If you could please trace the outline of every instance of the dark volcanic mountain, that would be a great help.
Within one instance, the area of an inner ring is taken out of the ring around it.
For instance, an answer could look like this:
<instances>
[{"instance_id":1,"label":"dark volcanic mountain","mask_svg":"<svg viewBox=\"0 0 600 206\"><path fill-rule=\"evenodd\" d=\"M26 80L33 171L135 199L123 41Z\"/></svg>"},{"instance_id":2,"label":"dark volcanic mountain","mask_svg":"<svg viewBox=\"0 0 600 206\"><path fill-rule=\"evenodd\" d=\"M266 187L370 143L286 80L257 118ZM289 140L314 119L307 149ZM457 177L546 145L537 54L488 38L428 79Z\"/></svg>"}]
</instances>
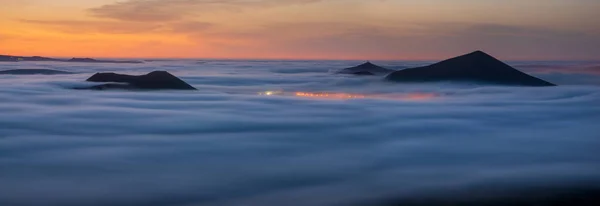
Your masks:
<instances>
[{"instance_id":1,"label":"dark volcanic mountain","mask_svg":"<svg viewBox=\"0 0 600 206\"><path fill-rule=\"evenodd\" d=\"M197 90L193 87L177 77L165 71L155 71L144 75L137 76L112 73L97 73L85 81L92 82L114 82L107 84L100 85L84 88L75 88L78 89L84 89L99 90L114 89L137 90L159 90L163 89L178 90Z\"/></svg>"},{"instance_id":2,"label":"dark volcanic mountain","mask_svg":"<svg viewBox=\"0 0 600 206\"><path fill-rule=\"evenodd\" d=\"M56 70L44 69L14 69L12 70L6 70L0 71L0 75L30 75L41 74L46 75L65 74L73 74L70 72Z\"/></svg>"},{"instance_id":3,"label":"dark volcanic mountain","mask_svg":"<svg viewBox=\"0 0 600 206\"><path fill-rule=\"evenodd\" d=\"M388 74L395 71L395 70L388 69L371 63L372 62L367 62L358 66L344 69L336 73L341 74L345 74L364 75L378 75Z\"/></svg>"},{"instance_id":4,"label":"dark volcanic mountain","mask_svg":"<svg viewBox=\"0 0 600 206\"><path fill-rule=\"evenodd\" d=\"M399 82L421 82L444 81L465 81L491 83L504 85L527 86L556 86L556 85L529 75L518 70L481 51L477 51L472 53L446 60L438 63L423 67L406 69L394 72L390 74L386 77L387 80Z\"/></svg>"}]
</instances>

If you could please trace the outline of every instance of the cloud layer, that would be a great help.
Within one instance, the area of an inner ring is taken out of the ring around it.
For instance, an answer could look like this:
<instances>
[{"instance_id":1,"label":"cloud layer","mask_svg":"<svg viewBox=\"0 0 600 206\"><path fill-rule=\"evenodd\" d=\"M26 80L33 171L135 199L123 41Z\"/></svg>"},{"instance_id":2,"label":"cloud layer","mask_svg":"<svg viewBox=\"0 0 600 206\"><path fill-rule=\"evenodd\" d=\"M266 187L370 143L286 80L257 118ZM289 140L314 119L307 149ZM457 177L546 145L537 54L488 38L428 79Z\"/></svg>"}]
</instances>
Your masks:
<instances>
[{"instance_id":1,"label":"cloud layer","mask_svg":"<svg viewBox=\"0 0 600 206\"><path fill-rule=\"evenodd\" d=\"M517 66L535 75L567 86L547 88L530 88L443 84L420 85L386 83L377 78L360 78L332 75L327 71L359 64L355 61L238 61L212 60L203 62L189 61L163 61L132 65L115 64L1 63L0 69L41 68L78 72L74 75L38 76L0 76L5 85L0 90L0 180L0 205L7 205L284 205L344 205L373 200L385 200L440 191L452 191L473 186L521 188L527 186L568 185L599 180L600 160L597 149L600 144L597 124L600 120L600 76L593 74L576 74L563 69L547 74L539 64L549 67L576 67L572 64L540 62L521 62ZM140 74L157 69L168 70L198 88L198 92L103 92L75 91L64 88L85 83L81 81L96 72L107 71ZM391 97L339 100L306 98L289 95L296 91L368 94ZM436 98L417 100L390 98L411 93L436 93ZM427 62L374 62L392 68L412 67ZM257 96L266 90L283 90L284 96ZM596 79L596 83L581 83L588 78Z\"/></svg>"}]
</instances>

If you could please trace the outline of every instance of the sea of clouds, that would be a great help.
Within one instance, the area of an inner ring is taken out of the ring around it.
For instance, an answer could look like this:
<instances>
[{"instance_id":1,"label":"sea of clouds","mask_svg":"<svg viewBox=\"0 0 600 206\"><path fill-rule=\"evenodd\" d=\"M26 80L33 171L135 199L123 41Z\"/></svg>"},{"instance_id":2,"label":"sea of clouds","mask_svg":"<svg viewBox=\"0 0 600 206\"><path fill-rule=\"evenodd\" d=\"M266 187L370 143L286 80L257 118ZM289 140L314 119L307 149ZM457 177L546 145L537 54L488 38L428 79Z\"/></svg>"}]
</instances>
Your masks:
<instances>
[{"instance_id":1,"label":"sea of clouds","mask_svg":"<svg viewBox=\"0 0 600 206\"><path fill-rule=\"evenodd\" d=\"M359 64L355 61L277 61L179 60L148 62L144 64L98 64L35 62L0 63L0 69L52 69L75 72L71 75L0 75L0 205L128 205L346 205L369 200L386 199L458 190L474 186L508 186L512 187L593 184L600 180L600 64L585 62L513 62L514 67L562 86L541 88L509 87L446 83L426 84L399 84L382 81L380 77L359 77L331 74L335 70ZM154 70L166 70L196 87L199 91L86 91L68 89L75 86L88 85L84 80L96 72L112 71L131 74L144 74ZM340 94L351 94L362 98L334 98L295 96L296 92ZM426 64L431 62L390 62L377 63L397 69ZM258 95L266 91L277 91L277 95Z\"/></svg>"}]
</instances>

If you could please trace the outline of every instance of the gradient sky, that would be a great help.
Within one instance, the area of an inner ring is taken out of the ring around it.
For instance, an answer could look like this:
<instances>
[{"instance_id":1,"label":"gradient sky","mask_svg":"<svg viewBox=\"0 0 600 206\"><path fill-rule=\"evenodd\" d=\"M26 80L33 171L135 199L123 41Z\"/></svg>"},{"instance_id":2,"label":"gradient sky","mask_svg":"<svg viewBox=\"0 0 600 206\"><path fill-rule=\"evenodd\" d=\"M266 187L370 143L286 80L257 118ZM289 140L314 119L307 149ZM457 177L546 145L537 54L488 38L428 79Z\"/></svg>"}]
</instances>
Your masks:
<instances>
[{"instance_id":1,"label":"gradient sky","mask_svg":"<svg viewBox=\"0 0 600 206\"><path fill-rule=\"evenodd\" d=\"M0 54L58 56L119 57L242 58L331 59L440 59L475 50L482 50L504 59L515 60L600 60L600 1L596 0L118 0L0 0Z\"/></svg>"}]
</instances>

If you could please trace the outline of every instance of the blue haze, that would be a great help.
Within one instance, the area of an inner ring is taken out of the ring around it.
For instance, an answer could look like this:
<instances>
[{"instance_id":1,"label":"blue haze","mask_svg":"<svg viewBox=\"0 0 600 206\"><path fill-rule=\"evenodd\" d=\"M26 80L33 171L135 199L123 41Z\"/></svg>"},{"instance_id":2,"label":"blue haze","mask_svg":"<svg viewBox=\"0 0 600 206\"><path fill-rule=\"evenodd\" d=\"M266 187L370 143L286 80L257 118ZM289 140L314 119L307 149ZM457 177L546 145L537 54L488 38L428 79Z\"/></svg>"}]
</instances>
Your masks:
<instances>
[{"instance_id":1,"label":"blue haze","mask_svg":"<svg viewBox=\"0 0 600 206\"><path fill-rule=\"evenodd\" d=\"M73 75L54 75L0 76L0 205L216 205L335 205L427 193L434 190L454 190L475 185L565 185L600 181L600 71L597 62L514 62L515 67L562 86L557 87L529 88L442 83L434 84L397 84L381 81L380 77L333 76L332 71L361 63L354 61L275 61L175 60L150 62L143 64L89 64L36 62L0 63L0 70L38 68L78 72ZM142 75L153 70L167 70L200 90L196 91L166 91L146 92L69 90L74 86L89 85L84 80L95 72L110 71ZM367 99L321 99L294 96L295 92L361 93ZM428 62L375 62L398 70ZM414 93L433 93L436 97L428 99L389 98ZM263 91L284 91L283 95L260 96Z\"/></svg>"}]
</instances>

